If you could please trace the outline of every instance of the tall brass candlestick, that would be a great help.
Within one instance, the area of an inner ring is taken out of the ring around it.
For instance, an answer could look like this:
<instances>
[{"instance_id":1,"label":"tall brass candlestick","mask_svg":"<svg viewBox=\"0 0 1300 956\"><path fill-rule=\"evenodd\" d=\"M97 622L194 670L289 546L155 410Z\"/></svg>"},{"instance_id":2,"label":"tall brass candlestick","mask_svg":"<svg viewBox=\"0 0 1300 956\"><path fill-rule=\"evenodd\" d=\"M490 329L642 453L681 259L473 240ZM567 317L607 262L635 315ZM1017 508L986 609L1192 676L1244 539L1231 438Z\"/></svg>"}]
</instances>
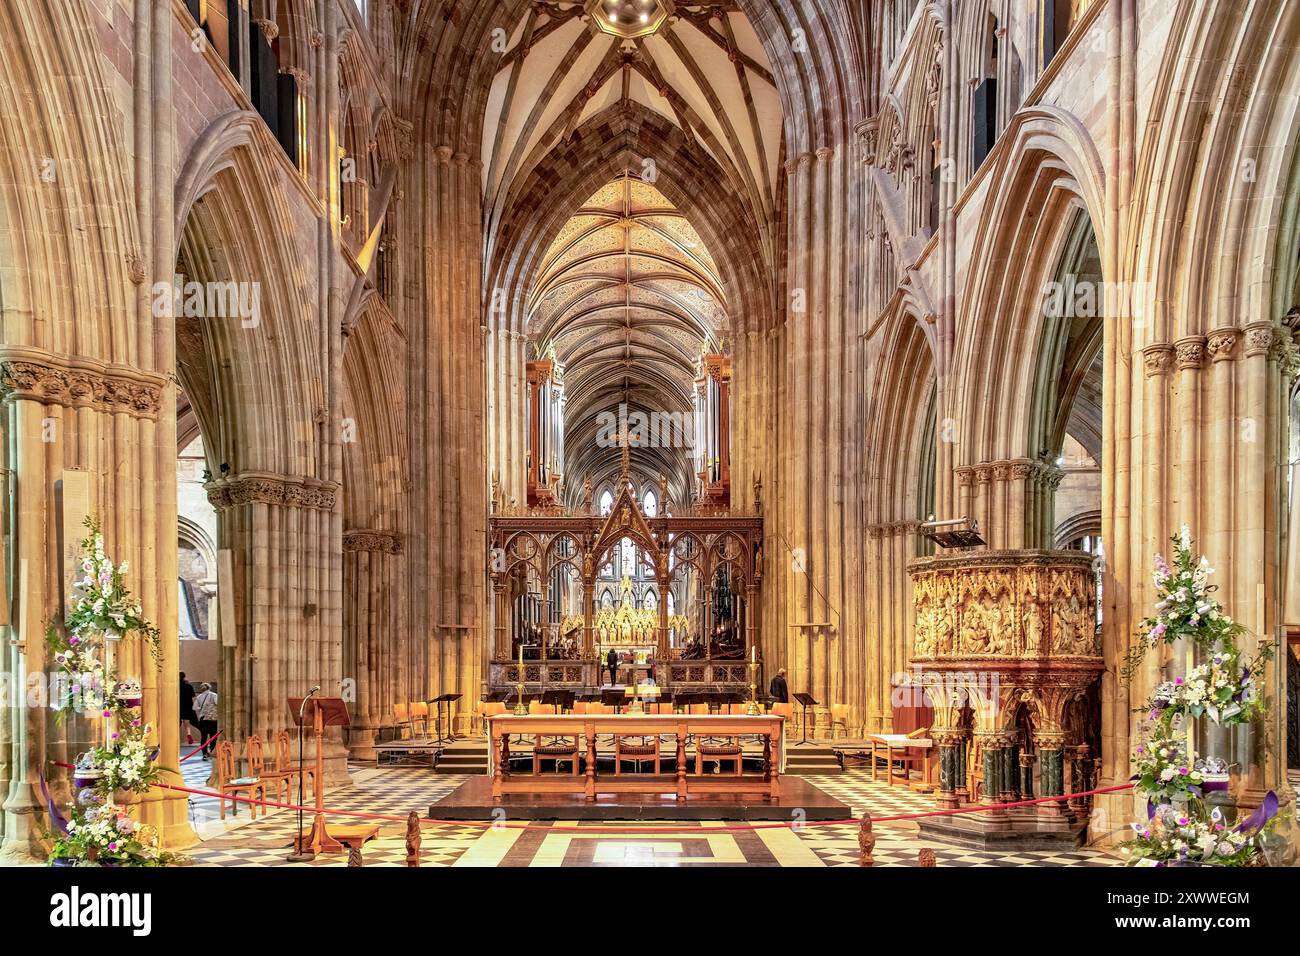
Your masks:
<instances>
[{"instance_id":1,"label":"tall brass candlestick","mask_svg":"<svg viewBox=\"0 0 1300 956\"><path fill-rule=\"evenodd\" d=\"M749 704L747 708L746 714L750 716L760 715L761 711L757 702L756 695L756 677L758 665L756 660L751 659L749 664L750 680L750 689L751 695Z\"/></svg>"},{"instance_id":2,"label":"tall brass candlestick","mask_svg":"<svg viewBox=\"0 0 1300 956\"><path fill-rule=\"evenodd\" d=\"M527 709L524 704L524 648L521 640L519 652L518 681L516 685L517 695L517 702L514 711L514 715L527 715Z\"/></svg>"}]
</instances>

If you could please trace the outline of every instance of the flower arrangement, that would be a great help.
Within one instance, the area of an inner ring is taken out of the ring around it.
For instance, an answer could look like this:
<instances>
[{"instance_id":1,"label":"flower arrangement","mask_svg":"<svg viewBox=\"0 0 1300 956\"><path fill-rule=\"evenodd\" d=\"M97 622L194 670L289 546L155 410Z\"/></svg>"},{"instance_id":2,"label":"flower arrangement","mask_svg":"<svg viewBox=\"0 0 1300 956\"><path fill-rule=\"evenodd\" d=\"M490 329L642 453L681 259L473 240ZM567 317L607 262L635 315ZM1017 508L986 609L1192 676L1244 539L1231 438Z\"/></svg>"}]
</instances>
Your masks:
<instances>
[{"instance_id":1,"label":"flower arrangement","mask_svg":"<svg viewBox=\"0 0 1300 956\"><path fill-rule=\"evenodd\" d=\"M1271 658L1271 648L1266 646L1253 659L1244 662L1235 640L1245 630L1224 613L1208 580L1214 571L1206 557L1194 558L1190 530L1185 525L1173 539L1174 559L1172 567L1161 554L1155 557L1154 581L1157 592L1156 612L1142 622L1142 632L1121 669L1125 679L1131 680L1149 649L1181 639L1189 640L1203 658L1189 673L1158 684L1145 708L1152 725L1140 727L1133 755L1135 789L1147 798L1148 820L1134 825L1135 838L1121 846L1131 865L1162 866L1209 865L1233 866L1252 865L1262 860L1263 839L1275 825L1278 801L1272 792L1248 821L1230 830L1219 807L1208 809L1206 795L1228 791L1228 768L1221 761L1201 759L1192 747L1185 724L1203 716L1220 725L1249 723L1264 712L1266 704L1259 691L1264 663Z\"/></svg>"},{"instance_id":2,"label":"flower arrangement","mask_svg":"<svg viewBox=\"0 0 1300 956\"><path fill-rule=\"evenodd\" d=\"M1187 715L1196 718L1204 716L1221 725L1247 723L1263 712L1263 702L1257 690L1265 659L1263 654L1243 665L1239 650L1230 645L1212 652L1206 661L1196 666L1184 677L1178 677L1158 685L1148 706L1153 717Z\"/></svg>"},{"instance_id":3,"label":"flower arrangement","mask_svg":"<svg viewBox=\"0 0 1300 956\"><path fill-rule=\"evenodd\" d=\"M119 639L131 633L140 633L145 639L156 662L160 661L159 630L143 617L141 606L124 586L123 577L129 569L127 561L115 566L105 553L103 536L97 519L88 515L84 522L88 532L82 543L83 556L80 568L84 575L76 584L77 600L66 622L70 635L101 634L110 640Z\"/></svg>"},{"instance_id":4,"label":"flower arrangement","mask_svg":"<svg viewBox=\"0 0 1300 956\"><path fill-rule=\"evenodd\" d=\"M1186 738L1166 731L1144 739L1134 748L1135 778L1137 788L1147 795L1149 801L1168 803L1177 800L1184 800L1190 795L1200 796L1203 772L1196 766L1196 759L1187 746Z\"/></svg>"},{"instance_id":5,"label":"flower arrangement","mask_svg":"<svg viewBox=\"0 0 1300 956\"><path fill-rule=\"evenodd\" d=\"M103 642L98 635L64 634L52 624L47 628L46 641L51 653L51 660L63 678L54 685L52 705L60 717L71 711L98 711L112 707L112 695L107 693L110 677L103 655Z\"/></svg>"},{"instance_id":6,"label":"flower arrangement","mask_svg":"<svg viewBox=\"0 0 1300 956\"><path fill-rule=\"evenodd\" d=\"M1185 637L1202 646L1231 645L1244 629L1225 613L1221 605L1213 596L1218 587L1208 582L1214 571L1205 555L1198 559L1193 556L1190 530L1185 524L1172 540L1174 559L1172 567L1162 554L1156 554L1153 576L1157 597L1154 613L1142 622L1142 633L1129 652L1122 670L1125 680L1131 680L1148 650L1162 643L1168 644Z\"/></svg>"},{"instance_id":7,"label":"flower arrangement","mask_svg":"<svg viewBox=\"0 0 1300 956\"><path fill-rule=\"evenodd\" d=\"M1167 866L1208 865L1233 867L1255 865L1261 853L1254 840L1272 817L1260 821L1257 814L1235 828L1230 828L1218 807L1207 813L1198 807L1179 808L1167 804L1150 806L1146 824L1132 823L1135 838L1121 845L1121 850L1132 866ZM1276 810L1276 797L1272 797L1274 814Z\"/></svg>"},{"instance_id":8,"label":"flower arrangement","mask_svg":"<svg viewBox=\"0 0 1300 956\"><path fill-rule=\"evenodd\" d=\"M63 630L51 625L46 634L52 658L62 677L54 703L61 715L73 709L96 714L105 721L105 742L80 755L72 776L77 793L69 818L65 818L45 789L47 809L59 832L54 836L50 856L51 865L161 866L181 861L181 856L161 851L155 828L137 823L114 797L121 792L144 793L159 781L165 768L156 765L159 749L150 742L154 729L142 719L143 686L136 678L117 679L112 670L108 643L138 632L148 643L156 665L160 660L159 630L143 617L141 608L124 585L127 562L115 566L105 553L98 520L87 516L85 523L88 533L82 544L81 578L75 582L76 601Z\"/></svg>"},{"instance_id":9,"label":"flower arrangement","mask_svg":"<svg viewBox=\"0 0 1300 956\"><path fill-rule=\"evenodd\" d=\"M150 867L169 865L181 861L178 855L161 850L156 829L133 820L125 807L104 800L96 794L82 795L88 806L77 807L71 820L59 821L63 831L54 841L52 858L65 866L117 866Z\"/></svg>"},{"instance_id":10,"label":"flower arrangement","mask_svg":"<svg viewBox=\"0 0 1300 956\"><path fill-rule=\"evenodd\" d=\"M141 725L139 718L135 718L126 730L110 732L108 745L94 748L91 754L91 765L101 772L101 789L108 792L125 791L144 793L159 780L164 769L155 764L159 750L147 742L153 728L147 724Z\"/></svg>"}]
</instances>

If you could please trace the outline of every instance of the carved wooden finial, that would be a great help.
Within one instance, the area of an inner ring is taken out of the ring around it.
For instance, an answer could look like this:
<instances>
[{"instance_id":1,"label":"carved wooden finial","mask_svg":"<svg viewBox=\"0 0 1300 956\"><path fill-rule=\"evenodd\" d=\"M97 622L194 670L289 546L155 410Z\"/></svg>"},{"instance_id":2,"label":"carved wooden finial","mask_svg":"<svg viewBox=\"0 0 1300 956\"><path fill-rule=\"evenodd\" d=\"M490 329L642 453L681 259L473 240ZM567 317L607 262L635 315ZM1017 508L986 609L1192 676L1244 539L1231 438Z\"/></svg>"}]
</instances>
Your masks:
<instances>
[{"instance_id":1,"label":"carved wooden finial","mask_svg":"<svg viewBox=\"0 0 1300 956\"><path fill-rule=\"evenodd\" d=\"M876 837L873 831L872 816L867 810L862 817L859 835L860 861L860 867L870 867L874 865L873 853L876 842Z\"/></svg>"},{"instance_id":2,"label":"carved wooden finial","mask_svg":"<svg viewBox=\"0 0 1300 956\"><path fill-rule=\"evenodd\" d=\"M419 818L416 811L410 811L407 821L406 846L407 851L406 862L407 867L420 867L420 851L422 838Z\"/></svg>"},{"instance_id":3,"label":"carved wooden finial","mask_svg":"<svg viewBox=\"0 0 1300 956\"><path fill-rule=\"evenodd\" d=\"M920 849L918 856L918 866L932 868L936 867L936 859L934 849L927 847Z\"/></svg>"},{"instance_id":4,"label":"carved wooden finial","mask_svg":"<svg viewBox=\"0 0 1300 956\"><path fill-rule=\"evenodd\" d=\"M361 843L358 842L349 846L348 867L362 867L363 863Z\"/></svg>"}]
</instances>

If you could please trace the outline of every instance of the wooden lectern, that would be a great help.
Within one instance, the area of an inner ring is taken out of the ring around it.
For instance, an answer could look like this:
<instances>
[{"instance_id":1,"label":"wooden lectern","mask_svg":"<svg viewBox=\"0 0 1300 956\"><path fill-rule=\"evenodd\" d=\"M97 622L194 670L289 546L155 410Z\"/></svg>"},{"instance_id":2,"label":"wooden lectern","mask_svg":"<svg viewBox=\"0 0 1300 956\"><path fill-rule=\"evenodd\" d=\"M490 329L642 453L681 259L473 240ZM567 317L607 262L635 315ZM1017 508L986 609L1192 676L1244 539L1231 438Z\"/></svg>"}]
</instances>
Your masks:
<instances>
[{"instance_id":1,"label":"wooden lectern","mask_svg":"<svg viewBox=\"0 0 1300 956\"><path fill-rule=\"evenodd\" d=\"M343 698L300 697L289 697L288 704L295 724L301 727L310 721L315 739L315 813L311 830L305 836L300 831L294 842L295 853L343 852L345 846L328 834L323 807L324 797L324 778L323 733L326 726L348 727L351 723Z\"/></svg>"}]
</instances>

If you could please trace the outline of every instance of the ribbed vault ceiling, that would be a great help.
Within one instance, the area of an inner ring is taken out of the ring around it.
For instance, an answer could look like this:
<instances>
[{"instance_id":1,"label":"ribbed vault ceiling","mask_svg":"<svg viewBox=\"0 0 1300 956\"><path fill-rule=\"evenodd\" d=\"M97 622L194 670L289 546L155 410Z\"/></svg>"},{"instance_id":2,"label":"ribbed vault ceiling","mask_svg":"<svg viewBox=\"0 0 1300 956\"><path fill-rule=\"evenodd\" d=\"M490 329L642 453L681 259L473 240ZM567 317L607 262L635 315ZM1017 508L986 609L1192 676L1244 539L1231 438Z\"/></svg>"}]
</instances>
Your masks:
<instances>
[{"instance_id":1,"label":"ribbed vault ceiling","mask_svg":"<svg viewBox=\"0 0 1300 956\"><path fill-rule=\"evenodd\" d=\"M537 356L555 358L563 368L565 388L566 484L573 490L589 477L597 484L618 463L619 451L599 442L602 412L618 416L621 404L632 412L690 415L696 367L701 353L722 350L728 326L725 298L713 259L690 223L656 188L627 174L595 193L560 231L543 260L538 279L528 296L528 336ZM645 478L668 475L676 488L689 487L691 466L688 448L632 448L633 467Z\"/></svg>"},{"instance_id":2,"label":"ribbed vault ceiling","mask_svg":"<svg viewBox=\"0 0 1300 956\"><path fill-rule=\"evenodd\" d=\"M732 0L705 4L677 2L660 28L650 35L628 39L605 32L597 21L610 12L597 3L590 16L583 3L569 0L537 0L502 42L506 47L489 93L483 137L483 181L489 217L494 222L501 214L513 184L523 180L552 147L592 117L611 106L638 104L664 117L715 158L752 206L757 222L771 220L782 130L782 110L769 64L756 33Z\"/></svg>"}]
</instances>

